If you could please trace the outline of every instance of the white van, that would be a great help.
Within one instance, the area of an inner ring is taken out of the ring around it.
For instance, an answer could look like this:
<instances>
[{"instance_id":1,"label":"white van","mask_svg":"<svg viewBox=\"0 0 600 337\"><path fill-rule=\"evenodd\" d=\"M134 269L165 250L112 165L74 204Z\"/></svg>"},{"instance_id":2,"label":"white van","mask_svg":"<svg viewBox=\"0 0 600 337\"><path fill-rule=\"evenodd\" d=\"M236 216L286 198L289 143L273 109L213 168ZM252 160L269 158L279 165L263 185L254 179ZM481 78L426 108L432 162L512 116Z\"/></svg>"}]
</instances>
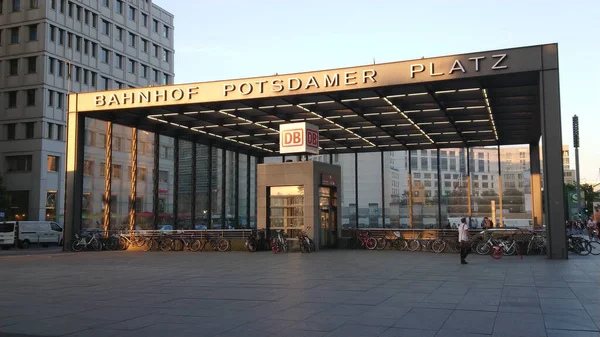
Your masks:
<instances>
[{"instance_id":1,"label":"white van","mask_svg":"<svg viewBox=\"0 0 600 337\"><path fill-rule=\"evenodd\" d=\"M7 222L9 221L2 221L0 224L0 247L3 249L8 249L11 247L13 247L16 239L16 223L13 221Z\"/></svg>"},{"instance_id":2,"label":"white van","mask_svg":"<svg viewBox=\"0 0 600 337\"><path fill-rule=\"evenodd\" d=\"M63 228L58 223L50 221L17 221L18 233L18 240L20 248L27 249L32 244L39 244L44 245L54 244L61 245L63 238Z\"/></svg>"}]
</instances>

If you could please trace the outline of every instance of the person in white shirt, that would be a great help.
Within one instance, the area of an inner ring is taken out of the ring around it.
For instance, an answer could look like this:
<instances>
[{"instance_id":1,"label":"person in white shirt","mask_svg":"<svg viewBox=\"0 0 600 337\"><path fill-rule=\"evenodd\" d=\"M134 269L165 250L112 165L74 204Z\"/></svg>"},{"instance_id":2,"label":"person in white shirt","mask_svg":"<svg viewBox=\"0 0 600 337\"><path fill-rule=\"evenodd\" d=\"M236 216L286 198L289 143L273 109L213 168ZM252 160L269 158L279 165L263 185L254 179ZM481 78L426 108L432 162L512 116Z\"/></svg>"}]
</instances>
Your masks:
<instances>
[{"instance_id":1,"label":"person in white shirt","mask_svg":"<svg viewBox=\"0 0 600 337\"><path fill-rule=\"evenodd\" d=\"M465 218L464 217L461 219L461 223L458 227L458 239L460 243L460 252L461 264L468 264L465 260L471 249L469 239L469 234L468 230L469 228Z\"/></svg>"}]
</instances>

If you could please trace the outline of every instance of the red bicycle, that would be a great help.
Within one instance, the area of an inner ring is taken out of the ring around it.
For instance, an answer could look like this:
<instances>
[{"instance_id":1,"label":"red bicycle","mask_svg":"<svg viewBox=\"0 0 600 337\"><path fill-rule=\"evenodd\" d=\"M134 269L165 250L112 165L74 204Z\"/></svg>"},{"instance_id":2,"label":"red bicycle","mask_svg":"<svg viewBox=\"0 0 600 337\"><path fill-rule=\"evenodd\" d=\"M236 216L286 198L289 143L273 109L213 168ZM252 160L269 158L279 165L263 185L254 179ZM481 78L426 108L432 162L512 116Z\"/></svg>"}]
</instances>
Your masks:
<instances>
[{"instance_id":1,"label":"red bicycle","mask_svg":"<svg viewBox=\"0 0 600 337\"><path fill-rule=\"evenodd\" d=\"M368 249L373 251L377 246L377 240L369 235L368 232L360 232L356 230L348 241L347 244L347 248L351 249L355 249L359 247Z\"/></svg>"}]
</instances>

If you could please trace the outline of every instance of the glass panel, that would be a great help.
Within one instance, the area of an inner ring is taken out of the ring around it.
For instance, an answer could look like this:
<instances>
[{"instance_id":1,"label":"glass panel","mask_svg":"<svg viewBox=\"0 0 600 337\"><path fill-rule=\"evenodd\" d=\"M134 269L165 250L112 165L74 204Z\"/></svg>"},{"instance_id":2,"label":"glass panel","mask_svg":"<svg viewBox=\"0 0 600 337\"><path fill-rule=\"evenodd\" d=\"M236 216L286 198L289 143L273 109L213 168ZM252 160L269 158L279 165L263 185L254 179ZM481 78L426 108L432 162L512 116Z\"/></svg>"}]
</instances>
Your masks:
<instances>
[{"instance_id":1,"label":"glass panel","mask_svg":"<svg viewBox=\"0 0 600 337\"><path fill-rule=\"evenodd\" d=\"M384 175L385 197L386 217L385 226L391 228L409 228L409 218L408 201L409 193L407 161L408 161L408 151L395 151L393 152L384 152Z\"/></svg>"},{"instance_id":2,"label":"glass panel","mask_svg":"<svg viewBox=\"0 0 600 337\"><path fill-rule=\"evenodd\" d=\"M480 228L493 226L497 222L492 217L492 201L498 210L499 204L499 198L500 190L497 182L498 172L498 151L497 147L477 147L469 149L470 163L471 193L471 204L472 210L471 221L474 227Z\"/></svg>"},{"instance_id":3,"label":"glass panel","mask_svg":"<svg viewBox=\"0 0 600 337\"><path fill-rule=\"evenodd\" d=\"M530 161L529 146L513 146L501 147L500 152L502 180L502 213L495 216L498 218L498 224L502 223L502 226L531 228L532 224L532 213L530 167Z\"/></svg>"},{"instance_id":4,"label":"glass panel","mask_svg":"<svg viewBox=\"0 0 600 337\"><path fill-rule=\"evenodd\" d=\"M467 173L467 162L466 149L445 149L440 151L440 155L442 183L442 210L441 219L446 222L446 228L450 224L451 229L458 226L462 217L468 217L468 200Z\"/></svg>"},{"instance_id":5,"label":"glass panel","mask_svg":"<svg viewBox=\"0 0 600 337\"><path fill-rule=\"evenodd\" d=\"M178 185L177 189L178 201L178 209L177 228L186 229L191 229L191 225L192 213L191 215L192 200L192 143L188 141L180 139L179 141L179 157L178 161L179 169Z\"/></svg>"},{"instance_id":6,"label":"glass panel","mask_svg":"<svg viewBox=\"0 0 600 337\"><path fill-rule=\"evenodd\" d=\"M105 144L106 122L90 118L86 118L85 124L84 169L83 185L82 208L82 230L94 229L103 230L103 206L105 175Z\"/></svg>"},{"instance_id":7,"label":"glass panel","mask_svg":"<svg viewBox=\"0 0 600 337\"><path fill-rule=\"evenodd\" d=\"M270 187L269 197L270 199L270 229L275 230L280 229L286 231L288 235L293 235L287 230L292 229L301 229L304 225L304 186L278 186L276 187Z\"/></svg>"},{"instance_id":8,"label":"glass panel","mask_svg":"<svg viewBox=\"0 0 600 337\"><path fill-rule=\"evenodd\" d=\"M154 133L139 130L138 135L137 155L138 163L136 201L136 218L135 229L154 229L153 220L153 181L154 159Z\"/></svg>"},{"instance_id":9,"label":"glass panel","mask_svg":"<svg viewBox=\"0 0 600 337\"><path fill-rule=\"evenodd\" d=\"M196 153L196 188L195 223L195 229L207 229L209 224L208 221L208 206L209 208L208 199L209 190L208 179L208 163L209 147L205 145L197 144Z\"/></svg>"},{"instance_id":10,"label":"glass panel","mask_svg":"<svg viewBox=\"0 0 600 337\"><path fill-rule=\"evenodd\" d=\"M221 211L223 206L221 197L224 192L222 184L222 176L225 172L222 159L225 151L214 147L212 149L212 170L211 193L211 213L212 220L211 223L210 228L215 229L222 229L221 218Z\"/></svg>"},{"instance_id":11,"label":"glass panel","mask_svg":"<svg viewBox=\"0 0 600 337\"><path fill-rule=\"evenodd\" d=\"M437 150L420 150L418 151L411 151L412 183L412 188L413 198L412 202L413 222L412 228L424 228L428 229L435 228L439 228L438 188L437 171Z\"/></svg>"},{"instance_id":12,"label":"glass panel","mask_svg":"<svg viewBox=\"0 0 600 337\"><path fill-rule=\"evenodd\" d=\"M238 204L238 212L239 216L238 223L240 228L247 228L249 224L247 216L247 210L249 206L249 201L247 197L248 186L247 185L249 179L247 170L248 168L248 155L241 153L239 154L238 169L239 178L238 183L239 183Z\"/></svg>"},{"instance_id":13,"label":"glass panel","mask_svg":"<svg viewBox=\"0 0 600 337\"><path fill-rule=\"evenodd\" d=\"M351 153L346 154L333 154L333 163L341 166L341 181L340 185L342 190L341 211L342 215L341 224L343 230L357 227L356 226L356 204L355 191L356 191L355 180L356 174L355 169L355 155Z\"/></svg>"},{"instance_id":14,"label":"glass panel","mask_svg":"<svg viewBox=\"0 0 600 337\"><path fill-rule=\"evenodd\" d=\"M358 185L359 227L370 228L374 228L383 227L383 221L381 212L382 202L382 188L381 165L381 155L378 151L373 153L360 153L358 156Z\"/></svg>"},{"instance_id":15,"label":"glass panel","mask_svg":"<svg viewBox=\"0 0 600 337\"><path fill-rule=\"evenodd\" d=\"M250 228L256 228L256 224L257 204L256 205L257 199L257 182L256 178L257 166L257 157L251 156L250 166L251 170L250 171L250 181L251 179L250 188L251 188L250 195L250 217L249 221Z\"/></svg>"},{"instance_id":16,"label":"glass panel","mask_svg":"<svg viewBox=\"0 0 600 337\"><path fill-rule=\"evenodd\" d=\"M231 151L226 151L226 183L225 187L226 193L225 203L226 217L226 228L231 229L238 227L237 224L237 219L235 219L235 203L236 197L235 190L236 192L235 180L237 164L235 160L235 153Z\"/></svg>"},{"instance_id":17,"label":"glass panel","mask_svg":"<svg viewBox=\"0 0 600 337\"><path fill-rule=\"evenodd\" d=\"M127 230L129 227L129 199L131 187L131 179L130 175L131 169L131 128L115 124L113 124L112 146L113 148L113 174L111 186L111 230Z\"/></svg>"},{"instance_id":18,"label":"glass panel","mask_svg":"<svg viewBox=\"0 0 600 337\"><path fill-rule=\"evenodd\" d=\"M159 216L159 229L170 230L174 229L175 225L173 221L173 198L174 164L174 138L160 135L159 141L159 172L158 176L159 184L158 208Z\"/></svg>"}]
</instances>

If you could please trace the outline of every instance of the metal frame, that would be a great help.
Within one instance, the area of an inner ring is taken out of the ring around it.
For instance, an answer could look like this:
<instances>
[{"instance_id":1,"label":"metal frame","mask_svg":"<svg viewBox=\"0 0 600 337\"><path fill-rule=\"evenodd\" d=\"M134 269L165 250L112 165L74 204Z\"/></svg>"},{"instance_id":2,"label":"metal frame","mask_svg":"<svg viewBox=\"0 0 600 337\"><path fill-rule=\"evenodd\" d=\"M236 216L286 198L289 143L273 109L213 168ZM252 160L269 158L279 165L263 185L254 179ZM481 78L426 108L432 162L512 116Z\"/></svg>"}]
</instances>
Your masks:
<instances>
[{"instance_id":1,"label":"metal frame","mask_svg":"<svg viewBox=\"0 0 600 337\"><path fill-rule=\"evenodd\" d=\"M226 228L225 224L226 220L226 202L227 180L227 169L228 165L227 160L227 150L221 149L222 156L221 161L222 174L221 175L220 187L219 189L221 193L220 198L220 214L221 230Z\"/></svg>"},{"instance_id":2,"label":"metal frame","mask_svg":"<svg viewBox=\"0 0 600 337\"><path fill-rule=\"evenodd\" d=\"M234 216L235 222L234 227L238 228L240 223L239 218L239 165L239 152L235 150L234 155L234 163L235 167L234 172L235 172L234 179L234 208L235 206L234 212Z\"/></svg>"},{"instance_id":3,"label":"metal frame","mask_svg":"<svg viewBox=\"0 0 600 337\"><path fill-rule=\"evenodd\" d=\"M111 220L111 205L112 197L111 193L112 177L112 141L113 127L112 122L106 122L105 149L105 182L104 187L103 210L104 208L103 217L103 229L106 234L110 230Z\"/></svg>"},{"instance_id":4,"label":"metal frame","mask_svg":"<svg viewBox=\"0 0 600 337\"><path fill-rule=\"evenodd\" d=\"M208 147L208 158L207 173L208 189L207 187L208 195L208 204L206 216L207 216L207 228L212 230L212 206L213 208L212 202L213 188L212 179L213 177L212 172L213 150L212 143Z\"/></svg>"},{"instance_id":5,"label":"metal frame","mask_svg":"<svg viewBox=\"0 0 600 337\"><path fill-rule=\"evenodd\" d=\"M157 230L159 223L159 210L158 206L159 202L159 173L160 165L159 167L160 159L160 134L154 132L154 146L153 150L154 154L153 161L153 203L152 207L153 219L153 229Z\"/></svg>"},{"instance_id":6,"label":"metal frame","mask_svg":"<svg viewBox=\"0 0 600 337\"><path fill-rule=\"evenodd\" d=\"M195 229L197 216L196 213L196 206L197 202L196 198L197 188L196 189L197 181L197 158L196 160L197 154L197 143L192 141L191 167L192 165L191 187L192 191L191 192L192 196L191 213L191 225L192 229Z\"/></svg>"},{"instance_id":7,"label":"metal frame","mask_svg":"<svg viewBox=\"0 0 600 337\"><path fill-rule=\"evenodd\" d=\"M358 152L354 152L354 160L355 178L354 182L355 186L355 204L356 220L355 227L359 229L359 205L358 198L359 200L358 183Z\"/></svg>"},{"instance_id":8,"label":"metal frame","mask_svg":"<svg viewBox=\"0 0 600 337\"><path fill-rule=\"evenodd\" d=\"M179 138L173 138L174 144L174 160L173 158L174 164L174 174L173 189L174 193L173 194L173 220L175 229L180 229L179 222L179 192L178 194L179 188Z\"/></svg>"},{"instance_id":9,"label":"metal frame","mask_svg":"<svg viewBox=\"0 0 600 337\"><path fill-rule=\"evenodd\" d=\"M136 220L136 211L137 189L138 153L137 154L138 140L138 132L137 128L132 128L131 155L131 169L130 173L131 179L130 187L129 204L129 229L134 231Z\"/></svg>"},{"instance_id":10,"label":"metal frame","mask_svg":"<svg viewBox=\"0 0 600 337\"><path fill-rule=\"evenodd\" d=\"M386 227L386 223L385 200L385 184L384 163L384 152L381 152L380 155L381 164L380 162L381 168L381 203L382 213L381 211L382 219L382 227L384 228Z\"/></svg>"}]
</instances>

